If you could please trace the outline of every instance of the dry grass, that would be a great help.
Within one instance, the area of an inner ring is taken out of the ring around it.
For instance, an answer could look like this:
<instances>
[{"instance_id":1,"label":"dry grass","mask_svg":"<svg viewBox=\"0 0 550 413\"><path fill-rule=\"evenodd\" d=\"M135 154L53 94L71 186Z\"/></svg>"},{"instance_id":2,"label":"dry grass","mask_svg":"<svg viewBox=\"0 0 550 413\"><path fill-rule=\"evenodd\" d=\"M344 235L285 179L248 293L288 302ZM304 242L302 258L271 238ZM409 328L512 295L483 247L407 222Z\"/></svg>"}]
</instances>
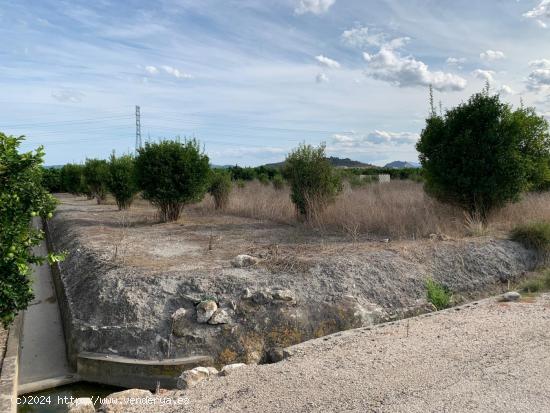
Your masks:
<instances>
[{"instance_id":1,"label":"dry grass","mask_svg":"<svg viewBox=\"0 0 550 413\"><path fill-rule=\"evenodd\" d=\"M327 209L316 215L312 225L320 230L344 232L353 240L368 237L388 237L394 239L414 239L426 237L432 234L443 234L454 237L483 235L510 230L517 225L540 220L550 220L550 193L526 194L520 202L508 206L491 217L488 228L483 228L477 219L467 219L461 210L439 203L425 194L422 184L410 181L394 181L381 184L375 183L355 189L346 188ZM258 182L250 182L243 188L234 188L230 198L229 206L223 213L234 215L289 224L297 222L294 206L290 201L288 189L276 190L270 185L264 185ZM196 210L209 214L214 212L213 201L207 197L202 203L197 206Z\"/></svg>"}]
</instances>

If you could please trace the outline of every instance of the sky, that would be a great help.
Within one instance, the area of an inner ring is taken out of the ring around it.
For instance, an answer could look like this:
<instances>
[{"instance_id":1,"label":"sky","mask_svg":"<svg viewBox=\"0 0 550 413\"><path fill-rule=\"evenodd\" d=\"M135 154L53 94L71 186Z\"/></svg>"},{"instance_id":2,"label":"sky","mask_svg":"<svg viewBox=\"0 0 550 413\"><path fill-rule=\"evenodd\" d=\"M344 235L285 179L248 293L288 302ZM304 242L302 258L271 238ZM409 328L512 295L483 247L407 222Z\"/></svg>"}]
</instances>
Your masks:
<instances>
[{"instance_id":1,"label":"sky","mask_svg":"<svg viewBox=\"0 0 550 413\"><path fill-rule=\"evenodd\" d=\"M396 160L417 161L416 144L428 113L428 86L433 84L436 104L443 110L464 101L489 81L491 90L515 106L522 101L550 119L550 0L400 0L126 0L67 1L59 0L0 0L0 132L27 136L22 148L28 151L42 144L46 150L46 164L53 165L107 157L113 150L119 154L135 151L135 106L140 105L142 141L179 137L198 139L214 164L258 165L282 160L298 143L326 144L327 154L380 165Z\"/></svg>"}]
</instances>

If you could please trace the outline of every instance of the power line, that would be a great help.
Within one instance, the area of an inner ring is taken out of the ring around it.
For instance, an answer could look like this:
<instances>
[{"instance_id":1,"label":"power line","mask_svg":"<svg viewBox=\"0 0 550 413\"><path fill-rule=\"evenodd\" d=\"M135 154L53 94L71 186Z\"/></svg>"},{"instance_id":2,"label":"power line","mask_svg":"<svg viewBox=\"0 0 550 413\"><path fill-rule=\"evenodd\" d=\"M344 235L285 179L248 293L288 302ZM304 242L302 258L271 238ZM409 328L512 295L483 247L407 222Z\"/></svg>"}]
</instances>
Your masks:
<instances>
[{"instance_id":1,"label":"power line","mask_svg":"<svg viewBox=\"0 0 550 413\"><path fill-rule=\"evenodd\" d=\"M136 132L135 149L136 155L138 150L142 145L141 136L141 127L140 110L140 106L136 105L135 109L136 123Z\"/></svg>"}]
</instances>

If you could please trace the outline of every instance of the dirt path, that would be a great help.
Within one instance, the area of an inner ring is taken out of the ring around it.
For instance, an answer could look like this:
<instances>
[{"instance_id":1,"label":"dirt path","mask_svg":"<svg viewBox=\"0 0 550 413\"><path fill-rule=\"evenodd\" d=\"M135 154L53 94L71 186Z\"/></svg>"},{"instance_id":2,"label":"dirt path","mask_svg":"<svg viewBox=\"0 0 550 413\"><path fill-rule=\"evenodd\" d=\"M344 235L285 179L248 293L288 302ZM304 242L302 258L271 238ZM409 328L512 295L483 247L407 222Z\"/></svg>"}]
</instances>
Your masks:
<instances>
[{"instance_id":1,"label":"dirt path","mask_svg":"<svg viewBox=\"0 0 550 413\"><path fill-rule=\"evenodd\" d=\"M290 359L276 364L246 367L227 377L217 377L183 394L191 399L189 405L178 409L142 408L134 411L253 412L479 412L500 411L529 412L550 411L550 294L518 303L501 303L491 299L459 310L455 309L367 329L357 329L310 341L296 346Z\"/></svg>"}]
</instances>

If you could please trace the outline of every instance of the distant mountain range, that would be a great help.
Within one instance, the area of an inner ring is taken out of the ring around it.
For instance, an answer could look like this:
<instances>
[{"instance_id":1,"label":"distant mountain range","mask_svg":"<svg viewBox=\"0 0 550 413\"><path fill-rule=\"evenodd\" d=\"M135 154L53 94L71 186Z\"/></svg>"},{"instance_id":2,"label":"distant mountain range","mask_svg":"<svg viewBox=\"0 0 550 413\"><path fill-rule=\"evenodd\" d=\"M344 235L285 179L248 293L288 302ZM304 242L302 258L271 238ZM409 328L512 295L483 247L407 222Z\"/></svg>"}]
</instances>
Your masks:
<instances>
[{"instance_id":1,"label":"distant mountain range","mask_svg":"<svg viewBox=\"0 0 550 413\"><path fill-rule=\"evenodd\" d=\"M346 168L376 168L376 166L371 164L367 164L359 161L355 161L348 158L328 157L327 159L331 164L331 165L335 167ZM283 160L282 162L267 164L263 166L267 167L274 168L279 168L283 167L285 162Z\"/></svg>"},{"instance_id":2,"label":"distant mountain range","mask_svg":"<svg viewBox=\"0 0 550 413\"><path fill-rule=\"evenodd\" d=\"M416 162L400 161L394 161L385 165L384 168L396 169L409 168L419 168L420 164Z\"/></svg>"}]
</instances>

